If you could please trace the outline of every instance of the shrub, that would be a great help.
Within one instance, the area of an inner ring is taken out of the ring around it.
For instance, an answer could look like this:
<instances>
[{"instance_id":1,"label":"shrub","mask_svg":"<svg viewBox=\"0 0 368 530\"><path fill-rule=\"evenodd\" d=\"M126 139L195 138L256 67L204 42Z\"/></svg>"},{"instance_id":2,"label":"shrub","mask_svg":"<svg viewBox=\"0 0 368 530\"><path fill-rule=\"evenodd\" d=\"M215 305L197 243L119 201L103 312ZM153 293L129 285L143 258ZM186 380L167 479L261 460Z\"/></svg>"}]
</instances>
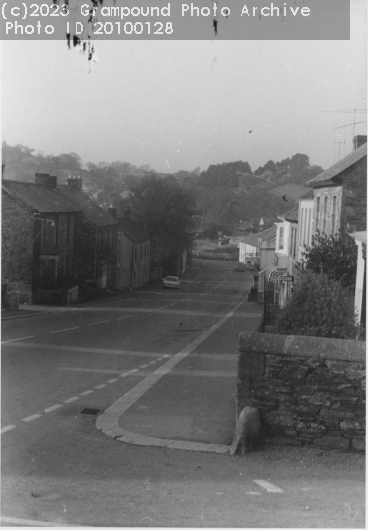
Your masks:
<instances>
[{"instance_id":1,"label":"shrub","mask_svg":"<svg viewBox=\"0 0 368 530\"><path fill-rule=\"evenodd\" d=\"M318 274L307 271L298 277L292 297L281 310L277 319L273 332L281 334L298 335L346 339L356 339L359 333L359 328L355 322L354 296L351 291L323 274Z\"/></svg>"}]
</instances>

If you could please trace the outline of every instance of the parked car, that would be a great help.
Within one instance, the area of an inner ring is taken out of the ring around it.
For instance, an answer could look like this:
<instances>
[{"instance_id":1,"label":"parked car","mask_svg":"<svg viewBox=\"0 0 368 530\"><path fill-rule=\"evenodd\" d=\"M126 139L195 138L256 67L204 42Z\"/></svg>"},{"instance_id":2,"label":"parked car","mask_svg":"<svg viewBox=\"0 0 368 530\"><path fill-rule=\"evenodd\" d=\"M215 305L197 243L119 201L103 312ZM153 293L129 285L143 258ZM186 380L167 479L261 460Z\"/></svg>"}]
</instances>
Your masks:
<instances>
[{"instance_id":1,"label":"parked car","mask_svg":"<svg viewBox=\"0 0 368 530\"><path fill-rule=\"evenodd\" d=\"M180 287L180 281L178 277L172 276L167 276L167 277L163 279L163 288L168 288L179 289Z\"/></svg>"},{"instance_id":2,"label":"parked car","mask_svg":"<svg viewBox=\"0 0 368 530\"><path fill-rule=\"evenodd\" d=\"M239 264L238 263L234 269L236 272L243 272L245 271L245 267L244 264L240 263Z\"/></svg>"}]
</instances>

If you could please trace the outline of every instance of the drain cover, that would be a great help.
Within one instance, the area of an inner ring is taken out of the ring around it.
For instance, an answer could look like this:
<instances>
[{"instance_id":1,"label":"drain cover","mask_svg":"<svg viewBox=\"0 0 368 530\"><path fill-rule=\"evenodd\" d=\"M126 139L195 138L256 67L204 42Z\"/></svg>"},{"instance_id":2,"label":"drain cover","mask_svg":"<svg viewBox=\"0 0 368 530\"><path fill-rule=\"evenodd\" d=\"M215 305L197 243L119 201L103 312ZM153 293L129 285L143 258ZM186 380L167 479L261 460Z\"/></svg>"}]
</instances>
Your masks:
<instances>
[{"instance_id":1,"label":"drain cover","mask_svg":"<svg viewBox=\"0 0 368 530\"><path fill-rule=\"evenodd\" d=\"M92 408L83 408L80 412L80 414L91 415L97 415L102 412L102 409Z\"/></svg>"}]
</instances>

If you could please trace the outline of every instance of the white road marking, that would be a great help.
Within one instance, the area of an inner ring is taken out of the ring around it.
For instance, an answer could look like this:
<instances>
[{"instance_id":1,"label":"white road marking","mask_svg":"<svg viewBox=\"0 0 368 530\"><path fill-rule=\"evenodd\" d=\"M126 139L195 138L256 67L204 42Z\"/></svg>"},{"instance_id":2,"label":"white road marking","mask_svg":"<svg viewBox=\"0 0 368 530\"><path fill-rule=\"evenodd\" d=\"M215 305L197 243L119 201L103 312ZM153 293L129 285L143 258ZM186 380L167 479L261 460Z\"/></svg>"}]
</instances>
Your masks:
<instances>
[{"instance_id":1,"label":"white road marking","mask_svg":"<svg viewBox=\"0 0 368 530\"><path fill-rule=\"evenodd\" d=\"M145 364L140 367L140 368L144 368L148 367L148 364Z\"/></svg>"},{"instance_id":2,"label":"white road marking","mask_svg":"<svg viewBox=\"0 0 368 530\"><path fill-rule=\"evenodd\" d=\"M64 401L64 403L70 403L75 401L81 398L77 397L73 397L71 398L70 398Z\"/></svg>"},{"instance_id":3,"label":"white road marking","mask_svg":"<svg viewBox=\"0 0 368 530\"><path fill-rule=\"evenodd\" d=\"M19 527L26 526L33 526L56 527L66 527L75 526L73 525L69 525L64 523L52 522L47 522L35 520L32 520L17 518L2 516L0 516L0 521L3 523L9 523L15 525Z\"/></svg>"},{"instance_id":4,"label":"white road marking","mask_svg":"<svg viewBox=\"0 0 368 530\"><path fill-rule=\"evenodd\" d=\"M1 428L1 434L2 434L15 428L16 428L16 425L8 425L8 426Z\"/></svg>"},{"instance_id":5,"label":"white road marking","mask_svg":"<svg viewBox=\"0 0 368 530\"><path fill-rule=\"evenodd\" d=\"M252 480L260 486L266 489L267 492L278 493L283 493L283 490L279 488L271 483L264 480Z\"/></svg>"},{"instance_id":6,"label":"white road marking","mask_svg":"<svg viewBox=\"0 0 368 530\"><path fill-rule=\"evenodd\" d=\"M93 387L96 389L100 389L106 387L104 386L108 386L105 384L100 384L100 385Z\"/></svg>"},{"instance_id":7,"label":"white road marking","mask_svg":"<svg viewBox=\"0 0 368 530\"><path fill-rule=\"evenodd\" d=\"M140 369L133 369L128 372L130 373L134 373L138 371Z\"/></svg>"},{"instance_id":8,"label":"white road marking","mask_svg":"<svg viewBox=\"0 0 368 530\"><path fill-rule=\"evenodd\" d=\"M110 320L106 320L93 323L88 324L88 326L98 325L104 323L112 321L109 319Z\"/></svg>"},{"instance_id":9,"label":"white road marking","mask_svg":"<svg viewBox=\"0 0 368 530\"><path fill-rule=\"evenodd\" d=\"M88 390L82 393L80 393L81 396L85 396L90 394L94 392L92 390Z\"/></svg>"},{"instance_id":10,"label":"white road marking","mask_svg":"<svg viewBox=\"0 0 368 530\"><path fill-rule=\"evenodd\" d=\"M106 382L109 383L113 383L119 380L117 379L112 379Z\"/></svg>"},{"instance_id":11,"label":"white road marking","mask_svg":"<svg viewBox=\"0 0 368 530\"><path fill-rule=\"evenodd\" d=\"M156 363L156 360L150 362L147 364L151 364L149 365L154 364Z\"/></svg>"},{"instance_id":12,"label":"white road marking","mask_svg":"<svg viewBox=\"0 0 368 530\"><path fill-rule=\"evenodd\" d=\"M124 374L120 374L119 378L120 377L122 378L127 376L130 374L126 373L122 373Z\"/></svg>"},{"instance_id":13,"label":"white road marking","mask_svg":"<svg viewBox=\"0 0 368 530\"><path fill-rule=\"evenodd\" d=\"M61 332L77 329L81 328L79 327L81 326L77 326L75 327L67 328L60 330L49 332L49 334L61 333Z\"/></svg>"},{"instance_id":14,"label":"white road marking","mask_svg":"<svg viewBox=\"0 0 368 530\"><path fill-rule=\"evenodd\" d=\"M116 320L119 320L133 317L135 315L127 315L129 316L125 316L117 318Z\"/></svg>"},{"instance_id":15,"label":"white road marking","mask_svg":"<svg viewBox=\"0 0 368 530\"><path fill-rule=\"evenodd\" d=\"M46 413L51 412L57 409L62 407L63 405L58 404L53 406L52 406L46 409L45 410Z\"/></svg>"},{"instance_id":16,"label":"white road marking","mask_svg":"<svg viewBox=\"0 0 368 530\"><path fill-rule=\"evenodd\" d=\"M19 341L31 338L34 338L34 336L29 336L21 338L20 338L8 340L6 341L2 341L1 344L4 344L12 342Z\"/></svg>"},{"instance_id":17,"label":"white road marking","mask_svg":"<svg viewBox=\"0 0 368 530\"><path fill-rule=\"evenodd\" d=\"M21 420L21 421L26 422L28 422L33 421L33 420L38 418L41 417L41 414L34 414L32 415Z\"/></svg>"}]
</instances>

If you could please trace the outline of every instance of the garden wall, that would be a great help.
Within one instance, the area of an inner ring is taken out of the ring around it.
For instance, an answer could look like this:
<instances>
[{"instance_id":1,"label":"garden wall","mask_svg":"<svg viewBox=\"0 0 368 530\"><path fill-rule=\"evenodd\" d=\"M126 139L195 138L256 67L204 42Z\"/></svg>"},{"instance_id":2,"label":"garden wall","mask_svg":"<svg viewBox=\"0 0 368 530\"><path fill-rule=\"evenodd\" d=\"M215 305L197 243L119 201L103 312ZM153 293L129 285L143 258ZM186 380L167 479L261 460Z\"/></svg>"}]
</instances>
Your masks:
<instances>
[{"instance_id":1,"label":"garden wall","mask_svg":"<svg viewBox=\"0 0 368 530\"><path fill-rule=\"evenodd\" d=\"M239 348L237 394L237 408L238 414L244 406L251 405L259 409L262 421L262 439L273 443L298 446L304 445L348 451L365 451L365 342L298 336L292 336L257 333L241 333L239 337Z\"/></svg>"}]
</instances>

